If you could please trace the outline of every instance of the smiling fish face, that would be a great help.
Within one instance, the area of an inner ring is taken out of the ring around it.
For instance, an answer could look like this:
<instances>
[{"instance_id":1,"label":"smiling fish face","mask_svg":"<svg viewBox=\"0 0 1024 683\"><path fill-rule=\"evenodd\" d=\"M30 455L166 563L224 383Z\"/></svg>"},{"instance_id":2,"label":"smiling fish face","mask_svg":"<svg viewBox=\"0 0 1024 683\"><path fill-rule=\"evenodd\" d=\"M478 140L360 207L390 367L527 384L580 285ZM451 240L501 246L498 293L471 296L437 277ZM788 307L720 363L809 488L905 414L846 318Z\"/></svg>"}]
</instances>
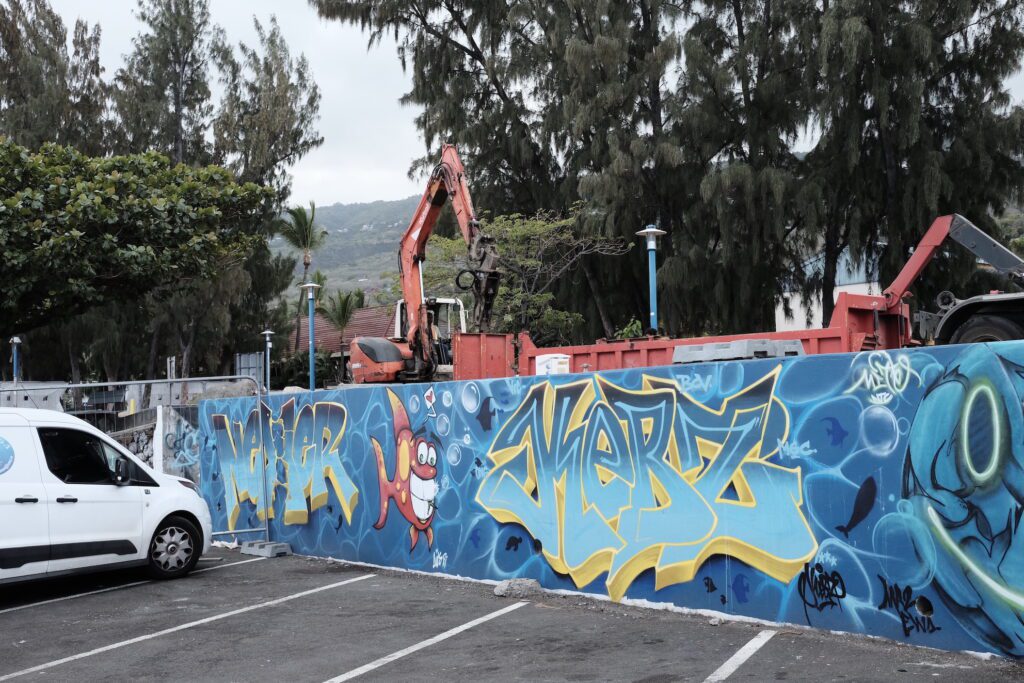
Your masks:
<instances>
[{"instance_id":1,"label":"smiling fish face","mask_svg":"<svg viewBox=\"0 0 1024 683\"><path fill-rule=\"evenodd\" d=\"M374 528L383 530L392 506L397 507L401 515L409 524L410 552L415 549L421 535L426 535L428 548L433 546L433 530L431 526L436 508L436 500L439 489L436 481L437 473L437 446L431 441L413 434L407 412L396 394L388 388L387 393L391 405L394 435L394 459L393 474L389 476L385 448L374 437L370 439L376 460L380 497L380 513Z\"/></svg>"},{"instance_id":2,"label":"smiling fish face","mask_svg":"<svg viewBox=\"0 0 1024 683\"><path fill-rule=\"evenodd\" d=\"M416 461L412 462L409 480L409 491L412 501L412 508L416 521L409 520L415 526L425 530L430 524L436 508L435 501L439 488L436 482L437 471L436 466L437 457L436 448L433 444L423 439L416 439Z\"/></svg>"},{"instance_id":3,"label":"smiling fish face","mask_svg":"<svg viewBox=\"0 0 1024 683\"><path fill-rule=\"evenodd\" d=\"M903 487L904 497L911 502L915 516L923 522L931 538L915 540L917 554L924 562L933 557L933 585L951 612L981 642L1008 655L1024 656L1024 535L1017 533L1024 505L1024 452L1013 444L1024 444L1024 415L1021 402L1024 395L1024 353L1013 346L997 354L988 344L969 346L930 388L921 403L910 432Z\"/></svg>"}]
</instances>

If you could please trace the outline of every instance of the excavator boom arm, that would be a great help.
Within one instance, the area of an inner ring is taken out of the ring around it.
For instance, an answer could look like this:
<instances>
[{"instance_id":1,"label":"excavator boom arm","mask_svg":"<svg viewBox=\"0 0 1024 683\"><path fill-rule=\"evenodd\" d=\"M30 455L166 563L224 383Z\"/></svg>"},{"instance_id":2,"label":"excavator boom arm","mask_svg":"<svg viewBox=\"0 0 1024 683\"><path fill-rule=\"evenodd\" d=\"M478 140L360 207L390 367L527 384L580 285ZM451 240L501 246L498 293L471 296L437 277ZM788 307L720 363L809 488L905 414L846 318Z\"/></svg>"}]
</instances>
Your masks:
<instances>
[{"instance_id":1,"label":"excavator boom arm","mask_svg":"<svg viewBox=\"0 0 1024 683\"><path fill-rule=\"evenodd\" d=\"M441 161L433 170L424 193L400 244L399 261L407 322L407 338L419 362L429 365L435 364L433 344L423 288L421 264L425 259L425 249L445 202L451 203L462 235L468 247L472 269L459 274L459 281L474 292L473 324L476 329L487 329L498 286L497 253L492 240L481 231L465 176L465 170L454 145L444 144ZM466 283L462 276L470 272L473 276L472 283Z\"/></svg>"}]
</instances>

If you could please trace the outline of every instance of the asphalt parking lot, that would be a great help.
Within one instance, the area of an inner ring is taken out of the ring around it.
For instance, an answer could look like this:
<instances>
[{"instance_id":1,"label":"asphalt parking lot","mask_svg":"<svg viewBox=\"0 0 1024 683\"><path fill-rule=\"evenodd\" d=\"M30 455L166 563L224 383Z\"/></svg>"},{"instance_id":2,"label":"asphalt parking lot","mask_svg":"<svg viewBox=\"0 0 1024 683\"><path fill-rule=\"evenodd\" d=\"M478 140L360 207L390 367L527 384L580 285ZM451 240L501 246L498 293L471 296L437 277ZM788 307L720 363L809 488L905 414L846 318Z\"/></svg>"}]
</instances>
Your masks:
<instances>
[{"instance_id":1,"label":"asphalt parking lot","mask_svg":"<svg viewBox=\"0 0 1024 683\"><path fill-rule=\"evenodd\" d=\"M626 681L781 680L1024 680L1024 667L1008 661L917 648L884 641L787 627L728 622L703 616L627 607L581 597L544 594L521 600L494 597L492 586L297 557L260 560L217 548L188 579L152 583L136 572L120 572L0 587L0 680L144 681L347 680L617 680Z\"/></svg>"}]
</instances>

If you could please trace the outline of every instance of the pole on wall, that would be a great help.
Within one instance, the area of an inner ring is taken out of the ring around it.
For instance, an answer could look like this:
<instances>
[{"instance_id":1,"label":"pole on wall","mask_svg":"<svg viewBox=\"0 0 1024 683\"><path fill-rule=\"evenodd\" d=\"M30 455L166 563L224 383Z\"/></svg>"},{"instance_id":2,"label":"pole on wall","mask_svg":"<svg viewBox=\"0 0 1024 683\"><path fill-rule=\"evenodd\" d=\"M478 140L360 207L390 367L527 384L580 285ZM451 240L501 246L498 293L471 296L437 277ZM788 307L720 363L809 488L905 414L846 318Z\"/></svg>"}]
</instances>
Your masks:
<instances>
[{"instance_id":1,"label":"pole on wall","mask_svg":"<svg viewBox=\"0 0 1024 683\"><path fill-rule=\"evenodd\" d=\"M271 367L270 368L272 343L271 338L274 333L271 329L267 329L260 333L265 338L264 377L264 387L265 393L269 395L270 391Z\"/></svg>"},{"instance_id":2,"label":"pole on wall","mask_svg":"<svg viewBox=\"0 0 1024 683\"><path fill-rule=\"evenodd\" d=\"M657 302L657 278L656 261L657 239L667 233L663 230L657 228L653 223L634 234L645 238L648 255L649 287L649 324L648 331L656 334L658 329Z\"/></svg>"},{"instance_id":3,"label":"pole on wall","mask_svg":"<svg viewBox=\"0 0 1024 683\"><path fill-rule=\"evenodd\" d=\"M9 341L12 347L13 380L16 385L20 377L19 352L19 347L22 342L19 336L13 336Z\"/></svg>"},{"instance_id":4,"label":"pole on wall","mask_svg":"<svg viewBox=\"0 0 1024 683\"><path fill-rule=\"evenodd\" d=\"M305 289L307 293L308 311L308 316L309 358L309 373L310 391L315 392L315 292L321 286L312 282L308 282L301 285L301 288Z\"/></svg>"}]
</instances>

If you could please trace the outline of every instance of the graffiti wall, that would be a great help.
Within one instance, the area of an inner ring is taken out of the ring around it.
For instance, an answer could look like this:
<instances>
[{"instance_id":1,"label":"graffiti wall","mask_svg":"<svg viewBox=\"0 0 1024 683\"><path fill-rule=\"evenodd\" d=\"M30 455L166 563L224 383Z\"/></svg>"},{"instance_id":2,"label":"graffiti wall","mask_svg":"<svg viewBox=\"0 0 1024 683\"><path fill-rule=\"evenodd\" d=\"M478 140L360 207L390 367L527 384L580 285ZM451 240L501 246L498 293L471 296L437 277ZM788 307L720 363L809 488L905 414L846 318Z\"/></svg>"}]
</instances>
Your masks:
<instances>
[{"instance_id":1,"label":"graffiti wall","mask_svg":"<svg viewBox=\"0 0 1024 683\"><path fill-rule=\"evenodd\" d=\"M197 406L161 406L157 408L162 411L162 433L155 436L161 440L161 468L164 473L188 479L194 482L200 482L200 468L199 464L202 441L198 428L199 411Z\"/></svg>"},{"instance_id":2,"label":"graffiti wall","mask_svg":"<svg viewBox=\"0 0 1024 683\"><path fill-rule=\"evenodd\" d=\"M479 578L535 578L546 587L646 600L881 636L933 647L990 651L1014 657L1024 656L1024 541L1016 540L1024 503L1024 341L999 344L638 369L583 375L383 387L273 396L260 412L251 398L204 401L199 413L201 483L219 529L250 528L268 510L274 539L288 541L297 552ZM268 501L259 478L266 474Z\"/></svg>"}]
</instances>

